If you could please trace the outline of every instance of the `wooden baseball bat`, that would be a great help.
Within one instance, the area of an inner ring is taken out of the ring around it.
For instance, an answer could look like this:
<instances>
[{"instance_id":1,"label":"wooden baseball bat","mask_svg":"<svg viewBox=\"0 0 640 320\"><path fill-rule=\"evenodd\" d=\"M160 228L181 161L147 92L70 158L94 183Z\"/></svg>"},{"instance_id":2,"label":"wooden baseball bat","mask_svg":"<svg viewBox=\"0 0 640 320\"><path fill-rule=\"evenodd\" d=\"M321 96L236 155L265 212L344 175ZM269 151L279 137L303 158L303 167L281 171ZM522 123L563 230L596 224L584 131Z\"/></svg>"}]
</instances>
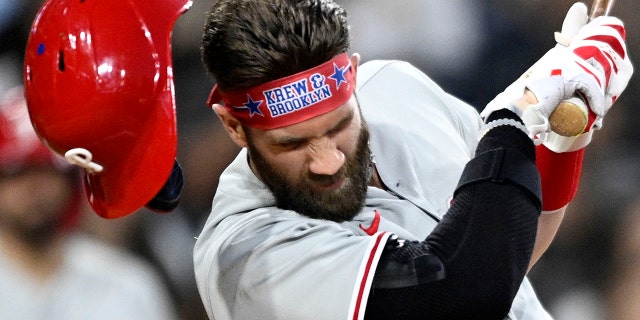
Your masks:
<instances>
[{"instance_id":1,"label":"wooden baseball bat","mask_svg":"<svg viewBox=\"0 0 640 320\"><path fill-rule=\"evenodd\" d=\"M551 114L549 118L551 130L560 135L569 137L581 134L586 130L588 119L588 109L585 102L580 97L574 97L560 103L556 109ZM608 15L615 1L613 0L594 0L590 9L589 19L592 20L600 16Z\"/></svg>"}]
</instances>

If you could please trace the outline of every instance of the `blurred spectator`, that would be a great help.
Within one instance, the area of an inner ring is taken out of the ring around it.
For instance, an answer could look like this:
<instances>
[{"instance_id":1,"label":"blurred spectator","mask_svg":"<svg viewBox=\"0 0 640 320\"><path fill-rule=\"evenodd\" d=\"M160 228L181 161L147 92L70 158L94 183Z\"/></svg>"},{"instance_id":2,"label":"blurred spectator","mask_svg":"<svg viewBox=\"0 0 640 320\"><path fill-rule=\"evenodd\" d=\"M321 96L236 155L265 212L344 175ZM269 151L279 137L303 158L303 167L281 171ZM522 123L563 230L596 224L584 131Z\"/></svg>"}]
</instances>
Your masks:
<instances>
[{"instance_id":1,"label":"blurred spectator","mask_svg":"<svg viewBox=\"0 0 640 320\"><path fill-rule=\"evenodd\" d=\"M22 90L18 88L9 91L0 99L0 284L0 318L5 319L172 319L176 318L172 303L162 282L153 269L144 261L119 248L110 246L85 235L76 226L85 203L79 187L79 177L76 171L42 144L31 127Z\"/></svg>"}]
</instances>

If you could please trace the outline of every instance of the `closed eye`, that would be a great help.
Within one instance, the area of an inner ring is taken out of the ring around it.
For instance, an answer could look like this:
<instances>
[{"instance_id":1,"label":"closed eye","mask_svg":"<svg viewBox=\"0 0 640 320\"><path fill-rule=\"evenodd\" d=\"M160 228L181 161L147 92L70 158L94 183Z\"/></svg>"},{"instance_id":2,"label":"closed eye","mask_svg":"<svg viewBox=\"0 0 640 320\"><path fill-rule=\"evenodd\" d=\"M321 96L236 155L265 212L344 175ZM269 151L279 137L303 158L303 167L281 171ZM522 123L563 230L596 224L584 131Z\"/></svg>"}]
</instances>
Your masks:
<instances>
[{"instance_id":1,"label":"closed eye","mask_svg":"<svg viewBox=\"0 0 640 320\"><path fill-rule=\"evenodd\" d=\"M301 147L306 143L306 139L288 139L286 140L277 142L277 146L282 149L289 150L293 150L297 149Z\"/></svg>"}]
</instances>

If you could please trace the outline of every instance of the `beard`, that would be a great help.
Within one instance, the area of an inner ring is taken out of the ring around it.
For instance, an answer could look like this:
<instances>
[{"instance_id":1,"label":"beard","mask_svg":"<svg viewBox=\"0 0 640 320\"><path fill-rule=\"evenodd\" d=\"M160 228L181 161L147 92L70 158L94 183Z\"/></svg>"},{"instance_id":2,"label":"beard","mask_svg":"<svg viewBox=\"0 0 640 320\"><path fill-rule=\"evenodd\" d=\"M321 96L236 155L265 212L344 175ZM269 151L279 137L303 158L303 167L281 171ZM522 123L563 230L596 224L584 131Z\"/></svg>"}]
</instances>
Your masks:
<instances>
[{"instance_id":1,"label":"beard","mask_svg":"<svg viewBox=\"0 0 640 320\"><path fill-rule=\"evenodd\" d=\"M347 158L344 165L335 175L322 175L310 173L303 174L297 181L291 181L283 174L270 165L251 143L248 143L249 156L262 180L274 195L277 207L287 210L291 210L311 218L328 220L339 222L352 220L363 208L365 201L368 183L372 175L371 151L368 143L370 134L364 119L360 128L356 151L351 157ZM345 178L344 183L337 189L329 191L319 191L312 188L312 183L335 181L343 177Z\"/></svg>"}]
</instances>

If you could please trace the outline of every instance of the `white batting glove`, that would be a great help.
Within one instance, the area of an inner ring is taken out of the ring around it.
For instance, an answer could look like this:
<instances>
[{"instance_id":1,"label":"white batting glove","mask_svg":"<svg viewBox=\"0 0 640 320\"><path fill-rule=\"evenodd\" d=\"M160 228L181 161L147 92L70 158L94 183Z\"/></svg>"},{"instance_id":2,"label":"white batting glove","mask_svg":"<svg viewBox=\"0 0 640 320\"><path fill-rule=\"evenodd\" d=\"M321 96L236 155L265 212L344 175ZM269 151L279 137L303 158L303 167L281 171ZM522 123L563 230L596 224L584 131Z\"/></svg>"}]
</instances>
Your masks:
<instances>
[{"instance_id":1,"label":"white batting glove","mask_svg":"<svg viewBox=\"0 0 640 320\"><path fill-rule=\"evenodd\" d=\"M523 119L534 135L538 134L549 148L557 152L573 151L585 147L591 140L591 136L594 130L601 128L603 118L616 100L625 89L633 72L633 67L628 56L625 41L625 29L622 21L614 17L599 17L581 28L573 37L566 48L556 47L547 62L552 74L557 74L561 76L549 76L534 80L526 84L527 89L531 90L539 100L538 104L531 106L524 111ZM548 116L553 112L560 101L568 99L578 93L587 103L588 108L596 115L595 121L586 129L587 133L584 137L562 137L550 131L548 123ZM564 84L560 84L557 78L561 78Z\"/></svg>"},{"instance_id":2,"label":"white batting glove","mask_svg":"<svg viewBox=\"0 0 640 320\"><path fill-rule=\"evenodd\" d=\"M540 139L547 140L547 134L554 134L550 131L548 118L562 100L570 99L577 91L584 97L590 108L597 116L594 128L599 128L603 117L626 86L633 72L633 68L626 52L624 24L618 19L613 17L600 17L585 25L587 18L587 9L584 4L578 3L572 6L563 23L562 33L556 35L559 44L548 52L515 82L491 102L483 112L484 117L494 110L507 107L520 98L526 88L533 92L538 100L537 104L527 107L522 117L532 137L536 136ZM577 141L560 141L560 146L550 148L558 152L568 151L586 146L590 140L583 137ZM553 143L558 143L556 138Z\"/></svg>"},{"instance_id":3,"label":"white batting glove","mask_svg":"<svg viewBox=\"0 0 640 320\"><path fill-rule=\"evenodd\" d=\"M626 33L622 21L614 17L598 17L583 27L573 36L568 44L569 57L563 57L564 53L554 54L554 58L561 59L573 58L574 65L567 66L568 75L564 73L565 63L560 62L556 64L562 68L562 75L566 82L571 82L573 78L579 78L583 76L589 76L595 80L600 89L595 92L581 91L588 99L590 109L599 116L603 117L626 87L633 72L633 67L629 59L625 42ZM602 102L600 102L599 93L602 93ZM590 99L593 94L594 101Z\"/></svg>"},{"instance_id":4,"label":"white batting glove","mask_svg":"<svg viewBox=\"0 0 640 320\"><path fill-rule=\"evenodd\" d=\"M522 118L531 135L545 141L550 129L549 117L562 101L570 99L578 92L583 96L588 106L595 106L599 108L603 107L605 90L603 86L604 82L603 72L596 70L585 71L584 60L577 56L568 48L554 48L547 57L544 68L538 69L541 73L533 76L526 82L525 87L533 93L538 101L535 105L527 106L523 113Z\"/></svg>"}]
</instances>

